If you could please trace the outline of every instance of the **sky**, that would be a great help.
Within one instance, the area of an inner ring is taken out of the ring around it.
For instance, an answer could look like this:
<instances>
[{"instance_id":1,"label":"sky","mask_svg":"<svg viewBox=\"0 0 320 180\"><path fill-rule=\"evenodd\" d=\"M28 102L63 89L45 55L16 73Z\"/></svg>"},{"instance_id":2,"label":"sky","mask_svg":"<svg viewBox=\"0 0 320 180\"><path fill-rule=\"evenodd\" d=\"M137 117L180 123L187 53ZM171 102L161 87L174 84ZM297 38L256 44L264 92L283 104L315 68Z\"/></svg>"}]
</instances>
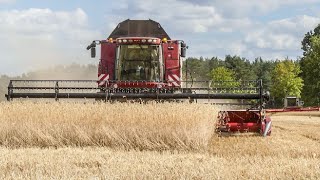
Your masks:
<instances>
[{"instance_id":1,"label":"sky","mask_svg":"<svg viewBox=\"0 0 320 180\"><path fill-rule=\"evenodd\" d=\"M210 0L98 0L94 1L74 0L0 0L0 47L1 51L0 66L0 74L17 75L30 71L60 64L64 65L73 63L86 64L98 64L98 58L90 59L90 53L86 49L87 45L94 40L107 38L118 23L127 19L151 19L160 23L172 39L184 40L189 46L187 57L215 57L224 58L227 54L240 56L252 60L258 57L271 60L289 58L296 59L302 55L301 46L301 41L305 33L315 28L320 22L320 0Z\"/></svg>"}]
</instances>

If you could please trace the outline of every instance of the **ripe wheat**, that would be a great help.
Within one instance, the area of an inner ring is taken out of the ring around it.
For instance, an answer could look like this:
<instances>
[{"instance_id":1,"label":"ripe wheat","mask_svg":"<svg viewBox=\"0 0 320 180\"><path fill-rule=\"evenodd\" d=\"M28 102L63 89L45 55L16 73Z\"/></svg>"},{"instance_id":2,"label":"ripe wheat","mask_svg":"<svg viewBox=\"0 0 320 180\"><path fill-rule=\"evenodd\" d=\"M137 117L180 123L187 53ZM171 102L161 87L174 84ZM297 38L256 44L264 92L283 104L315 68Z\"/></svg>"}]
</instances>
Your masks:
<instances>
[{"instance_id":1,"label":"ripe wheat","mask_svg":"<svg viewBox=\"0 0 320 180\"><path fill-rule=\"evenodd\" d=\"M272 136L265 138L258 136L235 136L218 138L213 134L214 130L215 108L209 105L164 103L160 104L136 104L72 103L17 102L0 104L0 158L0 179L7 179L320 179L320 135L319 131L320 121L319 112L306 116L272 116L273 124Z\"/></svg>"},{"instance_id":2,"label":"ripe wheat","mask_svg":"<svg viewBox=\"0 0 320 180\"><path fill-rule=\"evenodd\" d=\"M216 115L214 107L207 105L168 103L150 103L146 104L130 103L118 103L114 104L104 103L79 103L57 102L53 103L37 102L16 102L12 103L0 103L0 145L7 147L12 147L16 148L25 147L56 147L75 146L80 147L93 146L141 150L165 150L202 151L208 149L208 143L214 131L214 120Z\"/></svg>"}]
</instances>

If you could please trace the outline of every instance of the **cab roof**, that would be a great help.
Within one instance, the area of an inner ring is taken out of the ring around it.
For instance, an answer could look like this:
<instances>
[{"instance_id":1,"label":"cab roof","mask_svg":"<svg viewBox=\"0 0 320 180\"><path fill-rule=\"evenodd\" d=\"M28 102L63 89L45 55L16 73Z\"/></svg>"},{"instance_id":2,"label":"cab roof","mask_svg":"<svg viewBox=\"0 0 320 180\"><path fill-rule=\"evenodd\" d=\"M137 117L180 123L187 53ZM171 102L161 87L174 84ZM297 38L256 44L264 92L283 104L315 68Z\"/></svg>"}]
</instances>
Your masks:
<instances>
[{"instance_id":1,"label":"cab roof","mask_svg":"<svg viewBox=\"0 0 320 180\"><path fill-rule=\"evenodd\" d=\"M108 38L112 38L114 39L122 37L152 37L159 38L161 39L166 38L169 40L171 40L167 33L166 32L159 23L150 19L148 20L132 20L128 19L119 23L117 26L109 36Z\"/></svg>"}]
</instances>

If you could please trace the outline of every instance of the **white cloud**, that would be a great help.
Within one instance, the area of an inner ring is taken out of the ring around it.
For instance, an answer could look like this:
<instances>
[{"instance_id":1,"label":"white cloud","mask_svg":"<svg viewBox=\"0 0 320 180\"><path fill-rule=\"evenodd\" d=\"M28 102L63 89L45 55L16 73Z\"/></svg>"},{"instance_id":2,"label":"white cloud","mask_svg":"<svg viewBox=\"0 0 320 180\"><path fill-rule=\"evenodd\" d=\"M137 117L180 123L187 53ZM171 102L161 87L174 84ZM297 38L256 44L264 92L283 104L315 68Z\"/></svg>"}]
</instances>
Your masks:
<instances>
[{"instance_id":1,"label":"white cloud","mask_svg":"<svg viewBox=\"0 0 320 180\"><path fill-rule=\"evenodd\" d=\"M4 4L11 3L15 2L15 0L0 0L0 4Z\"/></svg>"},{"instance_id":2,"label":"white cloud","mask_svg":"<svg viewBox=\"0 0 320 180\"><path fill-rule=\"evenodd\" d=\"M94 39L101 37L99 32L91 30L88 26L88 18L85 12L80 8L73 11L53 11L49 9L32 9L22 10L0 11L0 46L3 58L1 63L1 67L0 71L4 71L4 69L11 69L18 73L21 73L29 70L46 66L52 66L56 64L61 64L74 62L81 63L88 63L89 56L85 49L86 45Z\"/></svg>"},{"instance_id":3,"label":"white cloud","mask_svg":"<svg viewBox=\"0 0 320 180\"><path fill-rule=\"evenodd\" d=\"M149 18L154 19L160 22L162 26L166 27L175 32L179 32L180 34L187 33L202 33L211 31L230 32L236 31L240 28L246 27L250 26L252 22L247 18L237 18L235 19L225 18L220 14L215 6L210 5L194 4L186 1L172 0L164 0L160 3L156 0L151 0L147 1L141 0L137 0L133 2L127 1L127 6L122 5L122 6L128 8L120 10L118 6L108 14L110 24L117 24L121 20L126 19L129 15L130 19L145 19ZM127 11L128 13L123 14L124 11Z\"/></svg>"},{"instance_id":4,"label":"white cloud","mask_svg":"<svg viewBox=\"0 0 320 180\"><path fill-rule=\"evenodd\" d=\"M282 7L287 7L305 5L317 3L320 1L316 0L302 0L304 1L298 0L262 0L264 1L258 0L225 0L227 1L219 0L201 0L197 1L191 0L179 0L181 1L196 4L208 5L215 6L218 12L224 15L224 16L236 18L243 17L250 15L254 16L269 13L278 9Z\"/></svg>"},{"instance_id":5,"label":"white cloud","mask_svg":"<svg viewBox=\"0 0 320 180\"><path fill-rule=\"evenodd\" d=\"M231 43L229 47L228 46L230 54L235 54L237 55L242 54L246 54L247 50L248 51L247 47L244 43L240 42L235 42Z\"/></svg>"},{"instance_id":6,"label":"white cloud","mask_svg":"<svg viewBox=\"0 0 320 180\"><path fill-rule=\"evenodd\" d=\"M26 34L36 36L47 34L51 35L53 33L60 32L64 32L68 33L71 29L83 29L87 24L87 17L85 13L84 13L82 9L78 9L72 12L54 12L49 9L29 9L20 11L16 10L3 12L0 12L0 18L1 16L0 23L1 27L6 30L11 32L15 32L18 34Z\"/></svg>"},{"instance_id":7,"label":"white cloud","mask_svg":"<svg viewBox=\"0 0 320 180\"><path fill-rule=\"evenodd\" d=\"M315 27L316 25L320 23L320 19L319 17L315 17L304 15L299 15L301 16L296 16L294 17L277 20L269 22L268 25L275 31L280 31L284 32L293 33L305 32L309 31Z\"/></svg>"},{"instance_id":8,"label":"white cloud","mask_svg":"<svg viewBox=\"0 0 320 180\"><path fill-rule=\"evenodd\" d=\"M286 50L286 49L290 50L299 48L299 44L296 42L299 42L299 39L295 38L293 35L283 34L274 34L271 32L266 32L265 30L261 30L263 31L256 32L249 35L248 34L245 40L246 42L254 44L254 45L256 48L265 49L282 50Z\"/></svg>"},{"instance_id":9,"label":"white cloud","mask_svg":"<svg viewBox=\"0 0 320 180\"><path fill-rule=\"evenodd\" d=\"M188 54L192 56L202 56L207 57L216 56L223 57L227 54L233 54L242 56L252 59L258 56L269 58L290 57L294 58L301 54L300 43L305 33L313 29L320 21L320 14L316 10L308 15L303 15L306 10L300 11L301 15L295 12L300 5L311 7L317 0L307 0L303 1L295 0L280 1L276 0L267 0L263 1L257 0L230 0L226 1L214 0L164 0L160 2L156 0L137 0L133 1L125 0L119 0L108 5L105 16L99 19L99 26L105 35L111 32L120 21L127 19L146 19L150 18L159 22L173 39L184 39L190 47ZM22 68L28 68L24 71L40 66L73 62L84 63L89 63L89 53L84 49L91 40L104 38L100 32L90 29L88 14L79 8L72 11L54 11L50 9L33 9L0 11L0 46L2 53L0 72L10 69L15 69L19 74ZM273 17L274 11L283 7L291 7L294 13L288 14L284 13ZM279 17L274 20L267 20L264 15L274 18ZM0 4L5 2L7 3L11 0L0 0Z\"/></svg>"},{"instance_id":10,"label":"white cloud","mask_svg":"<svg viewBox=\"0 0 320 180\"><path fill-rule=\"evenodd\" d=\"M283 19L272 21L266 24L261 24L256 28L251 30L247 35L245 39L246 42L252 44L254 47L263 49L263 48L267 49L280 50L300 50L300 42L306 32L312 30L320 22L320 18L313 17L304 15L301 16L298 16L290 18Z\"/></svg>"},{"instance_id":11,"label":"white cloud","mask_svg":"<svg viewBox=\"0 0 320 180\"><path fill-rule=\"evenodd\" d=\"M137 14L135 14L133 18L141 18L145 19L145 17L150 17L156 19L161 22L162 21L168 22L168 24L176 30L180 31L193 32L207 32L210 27L217 25L222 22L221 16L218 14L213 6L206 6L196 5L186 2L181 2L174 0L164 0L160 3L156 0L145 1L143 0L138 0L140 1L135 1L134 6L138 9ZM168 8L168 4L170 4L170 8Z\"/></svg>"},{"instance_id":12,"label":"white cloud","mask_svg":"<svg viewBox=\"0 0 320 180\"><path fill-rule=\"evenodd\" d=\"M281 1L275 0L267 0L263 1L257 0L230 0L226 1L214 0L201 0L197 1L189 0L162 0L160 4L155 0L146 1L144 0L138 0L134 2L127 0L127 4L126 9L110 11L108 15L115 18L110 19L113 25L128 17L131 19L146 19L150 18L160 22L172 38L179 39L184 39L190 46L189 55L194 56L217 56L222 57L226 54L234 54L247 57L252 59L259 56L270 58L288 57L295 58L301 54L300 46L300 42L306 32L312 30L320 20L316 14L307 16L298 14L292 17L284 18L289 13L277 14L279 18L269 21L263 16L274 17L271 13L284 7L297 11L301 5L306 5L311 6L319 1L313 0L304 0L306 1L292 0Z\"/></svg>"}]
</instances>

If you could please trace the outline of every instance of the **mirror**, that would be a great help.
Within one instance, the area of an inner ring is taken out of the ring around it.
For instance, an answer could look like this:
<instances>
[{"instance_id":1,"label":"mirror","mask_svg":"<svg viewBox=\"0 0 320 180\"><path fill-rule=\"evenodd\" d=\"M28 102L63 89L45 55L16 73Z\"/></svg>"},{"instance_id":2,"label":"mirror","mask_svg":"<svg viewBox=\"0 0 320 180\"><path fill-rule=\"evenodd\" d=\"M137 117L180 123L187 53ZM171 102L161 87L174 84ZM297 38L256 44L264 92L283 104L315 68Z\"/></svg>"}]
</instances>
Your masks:
<instances>
[{"instance_id":1,"label":"mirror","mask_svg":"<svg viewBox=\"0 0 320 180\"><path fill-rule=\"evenodd\" d=\"M187 48L183 47L181 49L181 57L186 57L186 49Z\"/></svg>"},{"instance_id":2,"label":"mirror","mask_svg":"<svg viewBox=\"0 0 320 180\"><path fill-rule=\"evenodd\" d=\"M181 44L181 57L186 57L186 53L187 47L185 43L183 41Z\"/></svg>"},{"instance_id":3,"label":"mirror","mask_svg":"<svg viewBox=\"0 0 320 180\"><path fill-rule=\"evenodd\" d=\"M91 58L95 58L96 56L96 48L95 47L91 47Z\"/></svg>"}]
</instances>

